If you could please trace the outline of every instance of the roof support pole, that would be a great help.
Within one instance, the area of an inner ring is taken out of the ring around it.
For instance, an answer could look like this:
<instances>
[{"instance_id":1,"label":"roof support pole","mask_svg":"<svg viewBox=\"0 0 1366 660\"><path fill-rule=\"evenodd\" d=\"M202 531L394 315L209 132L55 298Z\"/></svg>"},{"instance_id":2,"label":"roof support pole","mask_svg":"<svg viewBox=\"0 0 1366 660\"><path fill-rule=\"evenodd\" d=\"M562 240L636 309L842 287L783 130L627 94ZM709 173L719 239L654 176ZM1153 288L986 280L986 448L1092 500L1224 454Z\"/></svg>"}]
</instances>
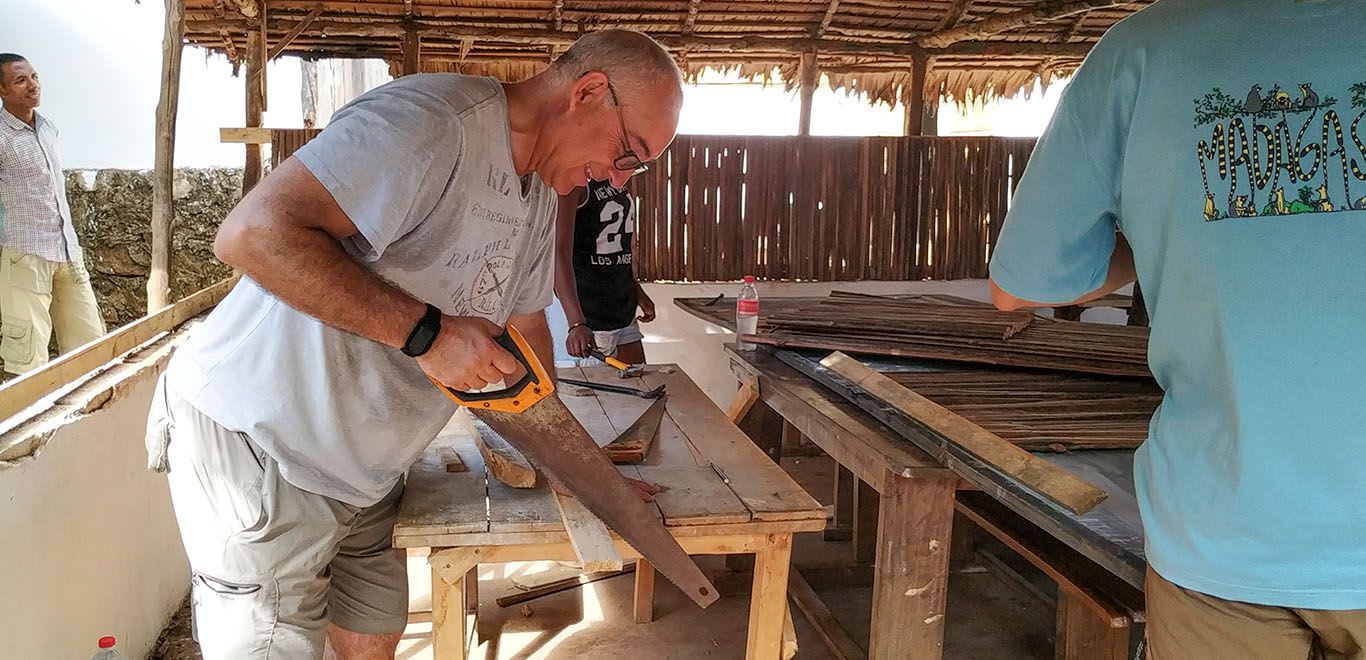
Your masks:
<instances>
[{"instance_id":1,"label":"roof support pole","mask_svg":"<svg viewBox=\"0 0 1366 660\"><path fill-rule=\"evenodd\" d=\"M147 308L149 314L169 305L170 289L169 279L174 210L173 190L175 133L178 111L179 89L184 32L184 13L183 0L165 0L166 11L162 51L162 72L159 98L156 113L151 231L151 249L152 261L147 284Z\"/></svg>"},{"instance_id":2,"label":"roof support pole","mask_svg":"<svg viewBox=\"0 0 1366 660\"><path fill-rule=\"evenodd\" d=\"M814 93L819 80L820 73L817 64L815 51L802 52L799 66L800 96L800 104L798 136L810 136L812 109Z\"/></svg>"}]
</instances>

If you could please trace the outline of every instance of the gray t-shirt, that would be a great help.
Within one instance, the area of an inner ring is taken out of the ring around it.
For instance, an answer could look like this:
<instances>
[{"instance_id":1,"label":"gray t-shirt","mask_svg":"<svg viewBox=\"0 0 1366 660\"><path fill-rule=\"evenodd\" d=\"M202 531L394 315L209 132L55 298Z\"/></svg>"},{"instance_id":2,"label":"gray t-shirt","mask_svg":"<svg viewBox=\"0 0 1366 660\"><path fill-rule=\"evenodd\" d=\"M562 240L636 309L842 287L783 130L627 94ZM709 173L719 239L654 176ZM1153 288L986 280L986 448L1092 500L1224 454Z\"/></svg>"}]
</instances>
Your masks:
<instances>
[{"instance_id":1,"label":"gray t-shirt","mask_svg":"<svg viewBox=\"0 0 1366 660\"><path fill-rule=\"evenodd\" d=\"M513 166L506 96L497 80L446 74L410 75L367 93L339 111L327 128L294 155L326 188L360 231L343 242L350 255L382 278L450 315L483 317L503 326L510 315L536 312L550 304L553 286L553 223L557 197L538 177L529 177L525 192ZM454 413L454 404L430 382L415 360L390 347L328 326L284 303L254 282L244 278L175 354L168 368L168 387L224 427L245 433L280 464L283 476L295 487L365 507L387 494Z\"/></svg>"}]
</instances>

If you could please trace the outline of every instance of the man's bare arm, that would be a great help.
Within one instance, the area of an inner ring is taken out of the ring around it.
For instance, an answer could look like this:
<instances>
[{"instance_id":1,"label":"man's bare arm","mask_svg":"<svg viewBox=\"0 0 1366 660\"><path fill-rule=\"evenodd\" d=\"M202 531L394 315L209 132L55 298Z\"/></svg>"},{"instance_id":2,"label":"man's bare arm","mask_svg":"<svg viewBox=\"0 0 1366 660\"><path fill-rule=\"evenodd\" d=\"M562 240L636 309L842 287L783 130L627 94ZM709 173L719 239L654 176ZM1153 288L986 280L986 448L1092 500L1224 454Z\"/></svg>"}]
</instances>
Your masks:
<instances>
[{"instance_id":1,"label":"man's bare arm","mask_svg":"<svg viewBox=\"0 0 1366 660\"><path fill-rule=\"evenodd\" d=\"M298 160L290 158L257 185L233 210L221 225L214 244L215 256L240 271L292 307L331 326L394 347L402 347L427 308L425 304L370 272L347 254L339 241L359 233L356 227L326 189ZM475 391L515 370L515 361L492 340L502 329L481 318L444 316L438 338L418 362L429 375L452 388Z\"/></svg>"},{"instance_id":2,"label":"man's bare arm","mask_svg":"<svg viewBox=\"0 0 1366 660\"><path fill-rule=\"evenodd\" d=\"M1100 287L1072 301L1045 302L1025 300L1016 297L1000 288L994 280L990 281L990 287L993 305L1004 311L1012 311L1022 309L1056 307L1079 304L1100 298L1136 281L1136 271L1133 259L1132 249L1123 235L1117 235L1115 247L1110 260L1105 281Z\"/></svg>"}]
</instances>

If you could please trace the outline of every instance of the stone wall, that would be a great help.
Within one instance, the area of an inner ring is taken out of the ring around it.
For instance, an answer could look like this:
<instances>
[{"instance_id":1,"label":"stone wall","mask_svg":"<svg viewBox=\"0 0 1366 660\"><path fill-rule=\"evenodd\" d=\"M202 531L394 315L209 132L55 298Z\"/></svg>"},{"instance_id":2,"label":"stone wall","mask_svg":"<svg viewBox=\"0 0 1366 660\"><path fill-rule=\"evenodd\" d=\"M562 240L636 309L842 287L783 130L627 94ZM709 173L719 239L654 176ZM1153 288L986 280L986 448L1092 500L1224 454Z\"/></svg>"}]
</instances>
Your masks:
<instances>
[{"instance_id":1,"label":"stone wall","mask_svg":"<svg viewBox=\"0 0 1366 660\"><path fill-rule=\"evenodd\" d=\"M146 314L146 285L151 259L150 249L152 188L150 171L121 170L67 171L67 189L75 227L84 250L94 289L107 324L111 330ZM229 276L232 271L213 256L212 243L219 224L240 198L241 169L177 169L174 186L176 209L172 257L171 296L174 301Z\"/></svg>"}]
</instances>

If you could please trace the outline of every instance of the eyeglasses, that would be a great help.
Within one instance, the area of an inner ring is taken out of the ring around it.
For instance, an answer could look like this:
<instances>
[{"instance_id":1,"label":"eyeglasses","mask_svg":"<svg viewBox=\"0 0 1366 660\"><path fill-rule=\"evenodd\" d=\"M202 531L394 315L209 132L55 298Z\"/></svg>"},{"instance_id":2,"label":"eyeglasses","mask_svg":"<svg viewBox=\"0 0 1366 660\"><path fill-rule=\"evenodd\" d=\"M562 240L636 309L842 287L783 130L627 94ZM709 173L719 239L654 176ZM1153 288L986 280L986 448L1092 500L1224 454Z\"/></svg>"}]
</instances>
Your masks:
<instances>
[{"instance_id":1,"label":"eyeglasses","mask_svg":"<svg viewBox=\"0 0 1366 660\"><path fill-rule=\"evenodd\" d=\"M635 174L639 174L646 171L648 167L635 151L630 147L628 139L629 133L625 124L623 111L613 86L609 81L607 85L610 97L617 109L621 130L623 154L613 161L613 166L616 170Z\"/></svg>"}]
</instances>

